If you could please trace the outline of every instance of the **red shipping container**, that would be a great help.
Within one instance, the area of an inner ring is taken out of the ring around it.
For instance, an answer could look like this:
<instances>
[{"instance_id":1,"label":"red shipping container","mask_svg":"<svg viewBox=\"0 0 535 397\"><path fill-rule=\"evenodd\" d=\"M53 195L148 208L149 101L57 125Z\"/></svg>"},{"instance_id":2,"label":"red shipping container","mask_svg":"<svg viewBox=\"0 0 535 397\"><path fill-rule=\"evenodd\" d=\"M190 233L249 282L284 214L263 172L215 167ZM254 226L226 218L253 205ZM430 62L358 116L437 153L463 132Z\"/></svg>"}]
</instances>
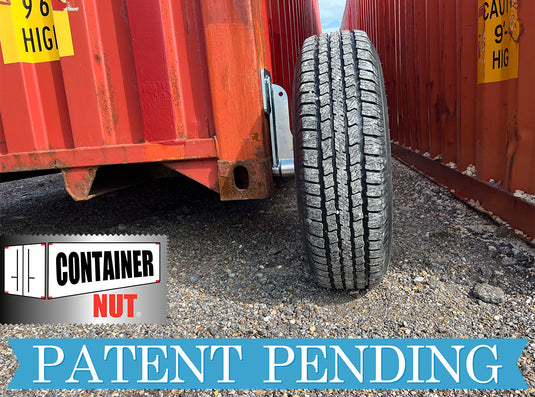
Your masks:
<instances>
[{"instance_id":1,"label":"red shipping container","mask_svg":"<svg viewBox=\"0 0 535 397\"><path fill-rule=\"evenodd\" d=\"M301 45L305 38L320 31L317 0L188 1L86 0L45 0L29 2L18 0L0 0L0 181L25 176L27 171L46 170L62 170L68 192L77 200L87 199L98 193L93 182L113 173L109 166L158 163L188 176L220 193L222 199L260 198L273 194L273 179L269 125L264 114L261 69L271 70L274 82L282 85L290 94L294 65Z\"/></svg>"},{"instance_id":2,"label":"red shipping container","mask_svg":"<svg viewBox=\"0 0 535 397\"><path fill-rule=\"evenodd\" d=\"M36 1L0 0L0 45L2 52L0 67L0 181L38 171L61 170L70 195L81 201L114 187L112 182L129 183L134 179L173 169L218 192L223 200L270 197L274 191L274 175L293 175L295 166L299 212L307 256L322 286L353 291L369 289L379 284L389 264L392 230L392 195L389 139L383 79L378 55L365 34L334 33L317 36L320 28L317 0L227 0L179 1L45 0ZM291 130L288 105L295 99L294 135Z\"/></svg>"},{"instance_id":3,"label":"red shipping container","mask_svg":"<svg viewBox=\"0 0 535 397\"><path fill-rule=\"evenodd\" d=\"M383 65L389 110L393 154L439 183L445 185L459 197L502 219L531 238L535 238L535 113L532 108L535 100L535 2L496 0L491 1L401 0L348 0L341 28L366 30L379 52Z\"/></svg>"}]
</instances>

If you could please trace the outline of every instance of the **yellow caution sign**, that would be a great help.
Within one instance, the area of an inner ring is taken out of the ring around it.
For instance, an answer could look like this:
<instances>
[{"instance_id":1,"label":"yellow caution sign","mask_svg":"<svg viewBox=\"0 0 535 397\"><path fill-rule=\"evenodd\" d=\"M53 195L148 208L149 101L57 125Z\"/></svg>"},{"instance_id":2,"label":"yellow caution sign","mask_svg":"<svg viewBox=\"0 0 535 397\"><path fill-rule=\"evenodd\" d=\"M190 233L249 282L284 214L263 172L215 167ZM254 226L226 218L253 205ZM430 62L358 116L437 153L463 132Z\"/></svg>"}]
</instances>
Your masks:
<instances>
[{"instance_id":1,"label":"yellow caution sign","mask_svg":"<svg viewBox=\"0 0 535 397\"><path fill-rule=\"evenodd\" d=\"M0 0L0 43L4 64L21 62L28 63L38 63L59 60L60 57L74 55L68 12L65 8L63 11L54 10L50 0Z\"/></svg>"},{"instance_id":2,"label":"yellow caution sign","mask_svg":"<svg viewBox=\"0 0 535 397\"><path fill-rule=\"evenodd\" d=\"M519 41L521 30L518 15L519 0L479 0L478 31L478 83L489 83L518 78Z\"/></svg>"}]
</instances>

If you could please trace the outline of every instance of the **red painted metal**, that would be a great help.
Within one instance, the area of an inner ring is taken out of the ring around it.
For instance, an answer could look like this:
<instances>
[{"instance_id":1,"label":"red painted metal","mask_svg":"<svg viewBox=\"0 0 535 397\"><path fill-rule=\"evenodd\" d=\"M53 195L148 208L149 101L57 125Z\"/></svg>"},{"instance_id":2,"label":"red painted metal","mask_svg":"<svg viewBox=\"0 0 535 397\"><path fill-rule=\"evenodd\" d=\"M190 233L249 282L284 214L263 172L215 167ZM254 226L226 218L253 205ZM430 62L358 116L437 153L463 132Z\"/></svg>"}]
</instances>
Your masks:
<instances>
[{"instance_id":1,"label":"red painted metal","mask_svg":"<svg viewBox=\"0 0 535 397\"><path fill-rule=\"evenodd\" d=\"M438 182L455 190L455 194L468 201L478 201L486 210L505 220L513 227L535 239L535 113L532 108L535 97L535 23L535 3L530 1L517 1L520 38L518 40L518 77L478 84L478 55L481 39L478 35L478 24L484 21L477 1L445 0L347 0L341 29L365 29L377 48L382 60L389 108L393 154ZM472 179L461 173L476 174Z\"/></svg>"},{"instance_id":2,"label":"red painted metal","mask_svg":"<svg viewBox=\"0 0 535 397\"><path fill-rule=\"evenodd\" d=\"M264 31L265 41L270 44L266 50L267 57L266 61L267 69L272 72L273 81L284 88L290 98L289 103L293 104L293 75L301 45L305 39L313 35L321 33L321 27L318 4L317 0L272 0L265 1L266 7Z\"/></svg>"},{"instance_id":3,"label":"red painted metal","mask_svg":"<svg viewBox=\"0 0 535 397\"><path fill-rule=\"evenodd\" d=\"M0 173L56 169L63 170L67 190L77 199L87 198L100 166L159 162L219 192L222 199L269 197L272 193L271 152L268 125L263 110L260 71L264 67L272 72L274 82L283 86L291 97L293 72L301 45L305 38L320 31L318 0L235 0L201 1L69 0L67 4L54 0L47 0L54 10L67 11L74 56L62 56L60 60L38 63L5 63L0 59ZM237 186L235 176L247 171L248 187ZM0 7L12 7L1 2Z\"/></svg>"},{"instance_id":4,"label":"red painted metal","mask_svg":"<svg viewBox=\"0 0 535 397\"><path fill-rule=\"evenodd\" d=\"M149 143L114 145L110 145L58 150L43 150L36 152L24 152L2 157L1 172L15 172L56 168L61 169L75 167L82 167L111 164L126 164L142 162L157 162L175 160L189 160L201 158L217 158L217 151L214 139L185 139L166 144L156 143Z\"/></svg>"}]
</instances>

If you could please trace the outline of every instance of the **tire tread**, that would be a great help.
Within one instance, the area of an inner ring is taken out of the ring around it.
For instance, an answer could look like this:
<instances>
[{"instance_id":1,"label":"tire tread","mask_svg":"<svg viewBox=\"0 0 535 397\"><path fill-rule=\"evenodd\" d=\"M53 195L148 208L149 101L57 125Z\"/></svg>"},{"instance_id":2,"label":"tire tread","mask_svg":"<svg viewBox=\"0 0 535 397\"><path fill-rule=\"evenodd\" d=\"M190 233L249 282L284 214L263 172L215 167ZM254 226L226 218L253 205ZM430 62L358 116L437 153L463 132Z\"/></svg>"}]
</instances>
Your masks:
<instances>
[{"instance_id":1,"label":"tire tread","mask_svg":"<svg viewBox=\"0 0 535 397\"><path fill-rule=\"evenodd\" d=\"M305 249L319 284L329 288L351 290L364 290L377 286L386 271L390 256L392 220L392 198L389 133L381 66L375 49L363 31L342 31L313 36L305 41L296 73L295 94L295 130L296 176L300 217L304 235Z\"/></svg>"}]
</instances>

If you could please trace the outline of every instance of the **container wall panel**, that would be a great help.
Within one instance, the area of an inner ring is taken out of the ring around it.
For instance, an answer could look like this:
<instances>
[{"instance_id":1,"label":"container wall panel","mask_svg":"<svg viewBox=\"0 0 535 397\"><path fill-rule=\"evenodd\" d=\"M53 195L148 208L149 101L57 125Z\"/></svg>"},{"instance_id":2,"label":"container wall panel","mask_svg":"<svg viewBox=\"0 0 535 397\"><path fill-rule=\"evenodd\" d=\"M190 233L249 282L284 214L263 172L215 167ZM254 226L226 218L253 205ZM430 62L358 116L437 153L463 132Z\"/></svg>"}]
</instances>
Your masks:
<instances>
[{"instance_id":1,"label":"container wall panel","mask_svg":"<svg viewBox=\"0 0 535 397\"><path fill-rule=\"evenodd\" d=\"M134 0L45 0L29 2L17 1L0 1L0 174L61 168L69 193L78 200L87 198L98 168L103 165L160 162L220 192L223 199L268 197L273 191L269 127L264 113L260 72L264 67L272 72L274 82L283 86L291 98L294 68L303 42L308 36L321 32L317 0L220 0L216 1ZM234 169L239 166L248 170L249 188L240 190L234 182Z\"/></svg>"},{"instance_id":2,"label":"container wall panel","mask_svg":"<svg viewBox=\"0 0 535 397\"><path fill-rule=\"evenodd\" d=\"M3 32L0 42L0 71L0 153L9 154L149 143L171 143L186 139L205 139L215 136L214 113L233 113L233 104L227 101L227 108L213 109L214 83L233 75L235 67L251 67L251 72L259 76L259 67L265 67L272 71L274 81L292 95L293 70L303 41L309 36L321 32L317 0L288 0L224 1L213 4L203 1L70 0L67 7L57 0L47 0L47 4L56 11L47 28L59 27L58 19L68 22L68 39L72 44L72 54L51 56L44 60L19 62L8 58L16 46ZM221 54L207 41L218 26L227 26L236 31L254 32L232 37L231 42L220 34L217 40L242 53ZM0 23L10 22L17 2L0 2ZM220 58L230 58L223 75L210 78L210 69ZM31 169L37 164L20 164L17 170ZM237 78L227 83L237 87L245 83ZM244 56L254 58L255 65L241 62ZM9 165L4 165L2 171L12 171ZM215 16L214 8L221 9ZM257 31L264 37L255 37ZM21 27L13 26L13 32Z\"/></svg>"},{"instance_id":3,"label":"container wall panel","mask_svg":"<svg viewBox=\"0 0 535 397\"><path fill-rule=\"evenodd\" d=\"M272 73L273 80L276 84L281 85L292 99L293 93L293 77L295 66L302 44L307 37L321 33L321 27L318 4L317 0L264 0L267 11L267 16L265 29L266 41L270 43L267 50L271 54L270 61L267 66Z\"/></svg>"},{"instance_id":4,"label":"container wall panel","mask_svg":"<svg viewBox=\"0 0 535 397\"><path fill-rule=\"evenodd\" d=\"M384 71L394 154L440 183L449 186L459 197L479 204L488 212L495 214L530 236L535 238L535 113L533 109L535 98L535 2L498 0L493 1L471 0L348 0L341 28L366 30L380 54Z\"/></svg>"},{"instance_id":5,"label":"container wall panel","mask_svg":"<svg viewBox=\"0 0 535 397\"><path fill-rule=\"evenodd\" d=\"M199 139L214 136L213 119L201 2L86 0L71 0L66 4L57 0L45 0L50 12L40 16L41 22L32 25L32 15L48 8L34 6L27 21L11 27L5 27L17 19L13 16L17 9L31 3L11 2L0 3L0 23L5 25L0 31L0 152L6 156L0 159L1 171L21 171L39 168L62 168L70 166L88 165L86 161L77 162L77 157L65 151L86 148L122 147L128 145L178 142L182 139ZM20 153L35 153L33 161L16 164L11 156ZM126 158L97 156L95 164L122 163ZM32 41L17 39L19 30L31 34ZM72 47L72 53L62 54L61 46L67 40ZM33 52L33 57L16 50L23 44ZM50 162L59 151L68 161ZM49 39L54 43L50 52L45 47ZM47 159L39 159L37 153L48 153Z\"/></svg>"}]
</instances>

